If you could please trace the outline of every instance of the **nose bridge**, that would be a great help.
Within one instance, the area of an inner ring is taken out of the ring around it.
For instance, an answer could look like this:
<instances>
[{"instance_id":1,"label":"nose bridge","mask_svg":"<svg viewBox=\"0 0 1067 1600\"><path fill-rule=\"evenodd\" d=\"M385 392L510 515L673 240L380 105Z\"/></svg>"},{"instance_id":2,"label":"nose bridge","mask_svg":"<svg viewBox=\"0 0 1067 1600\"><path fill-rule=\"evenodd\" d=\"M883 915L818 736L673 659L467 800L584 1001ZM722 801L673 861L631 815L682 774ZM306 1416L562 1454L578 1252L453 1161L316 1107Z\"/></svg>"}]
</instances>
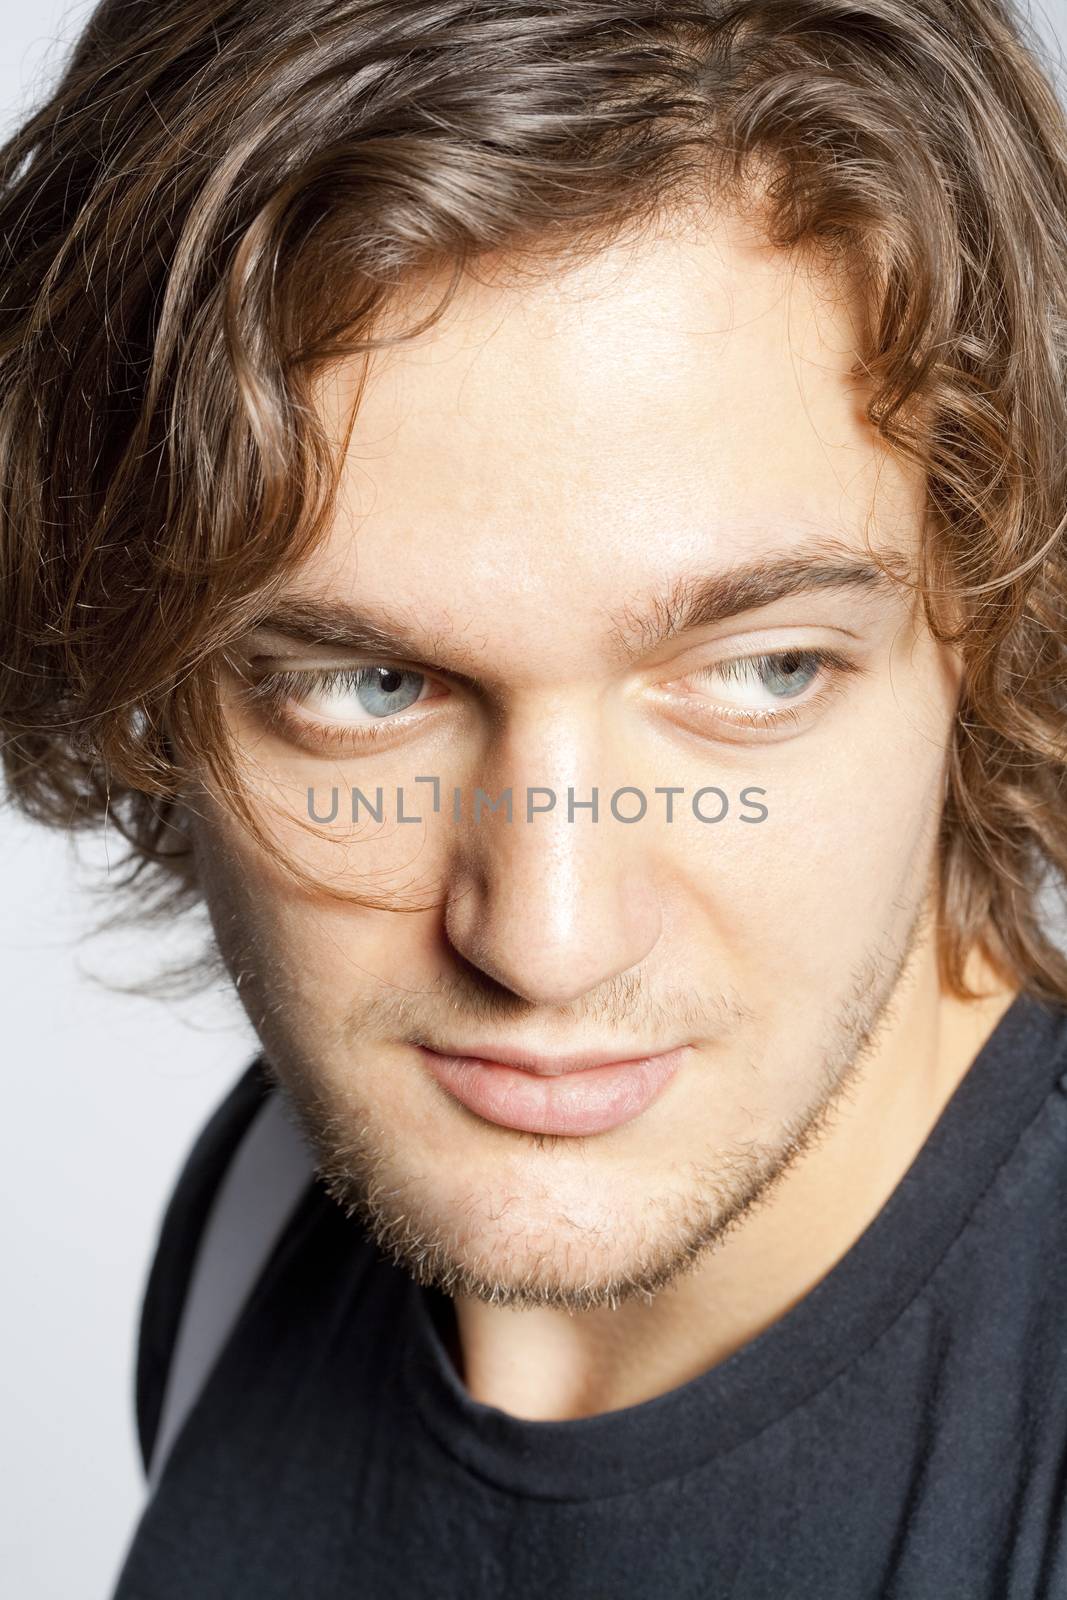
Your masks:
<instances>
[{"instance_id":1,"label":"nose bridge","mask_svg":"<svg viewBox=\"0 0 1067 1600\"><path fill-rule=\"evenodd\" d=\"M447 900L446 933L460 953L513 992L546 1004L567 1002L643 962L659 938L661 912L653 870L654 852L642 847L641 830L648 822L620 823L611 812L611 794L633 781L617 772L605 742L588 718L556 716L527 740L514 728L468 794L468 813ZM621 797L617 810L625 817L641 809L633 795ZM486 794L476 821L477 788ZM503 804L510 790L511 820Z\"/></svg>"}]
</instances>

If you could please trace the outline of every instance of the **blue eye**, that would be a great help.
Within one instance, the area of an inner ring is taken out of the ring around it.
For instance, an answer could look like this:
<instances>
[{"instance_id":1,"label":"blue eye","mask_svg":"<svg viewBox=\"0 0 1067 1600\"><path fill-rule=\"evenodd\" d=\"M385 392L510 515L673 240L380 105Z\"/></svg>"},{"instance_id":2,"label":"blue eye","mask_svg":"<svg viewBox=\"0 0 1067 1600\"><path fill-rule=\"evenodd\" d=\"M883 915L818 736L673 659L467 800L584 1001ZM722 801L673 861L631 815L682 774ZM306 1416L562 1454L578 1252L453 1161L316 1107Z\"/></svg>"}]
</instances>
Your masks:
<instances>
[{"instance_id":1,"label":"blue eye","mask_svg":"<svg viewBox=\"0 0 1067 1600\"><path fill-rule=\"evenodd\" d=\"M701 671L699 676L707 681L717 681L721 684L731 684L752 694L776 701L793 698L803 693L820 674L826 664L826 654L820 651L795 649L788 651L727 659Z\"/></svg>"},{"instance_id":2,"label":"blue eye","mask_svg":"<svg viewBox=\"0 0 1067 1600\"><path fill-rule=\"evenodd\" d=\"M755 657L752 663L765 688L775 696L788 697L803 692L819 673L819 663L810 656L797 650L786 654Z\"/></svg>"},{"instance_id":3,"label":"blue eye","mask_svg":"<svg viewBox=\"0 0 1067 1600\"><path fill-rule=\"evenodd\" d=\"M342 690L353 693L363 709L378 719L406 709L418 700L424 680L420 674L386 666L360 667L332 678L329 685L330 691Z\"/></svg>"},{"instance_id":4,"label":"blue eye","mask_svg":"<svg viewBox=\"0 0 1067 1600\"><path fill-rule=\"evenodd\" d=\"M369 727L372 722L382 722L408 709L422 698L428 681L423 674L387 664L374 664L334 668L274 671L261 679L252 692L253 698L277 711L291 703L326 725L356 729Z\"/></svg>"}]
</instances>

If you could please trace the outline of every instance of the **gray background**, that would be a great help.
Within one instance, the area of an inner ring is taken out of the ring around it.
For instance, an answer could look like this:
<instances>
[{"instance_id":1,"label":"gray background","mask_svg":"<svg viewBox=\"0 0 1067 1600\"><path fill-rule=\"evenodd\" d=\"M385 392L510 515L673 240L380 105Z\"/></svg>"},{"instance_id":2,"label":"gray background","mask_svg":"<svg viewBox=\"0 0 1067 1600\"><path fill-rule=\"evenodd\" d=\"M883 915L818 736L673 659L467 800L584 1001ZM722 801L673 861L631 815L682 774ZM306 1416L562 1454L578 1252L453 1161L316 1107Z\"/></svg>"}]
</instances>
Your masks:
<instances>
[{"instance_id":1,"label":"gray background","mask_svg":"<svg viewBox=\"0 0 1067 1600\"><path fill-rule=\"evenodd\" d=\"M121 853L118 838L79 848L0 809L0 953L4 1114L0 1124L0 1259L4 1264L4 1312L0 1325L0 1590L22 1600L106 1600L144 1494L135 1440L132 1397L136 1323L146 1269L167 1194L194 1132L255 1050L254 1038L232 995L221 990L192 1001L162 1003L110 992L104 985L144 975L157 958L195 950L203 929L192 924L152 943L134 934L86 942L83 936L108 903L89 887ZM6 0L0 44L0 112L5 133L53 77L90 6L48 0ZM1058 41L1067 38L1067 0L1049 0L1030 12L1052 47L1061 92L1065 76Z\"/></svg>"}]
</instances>

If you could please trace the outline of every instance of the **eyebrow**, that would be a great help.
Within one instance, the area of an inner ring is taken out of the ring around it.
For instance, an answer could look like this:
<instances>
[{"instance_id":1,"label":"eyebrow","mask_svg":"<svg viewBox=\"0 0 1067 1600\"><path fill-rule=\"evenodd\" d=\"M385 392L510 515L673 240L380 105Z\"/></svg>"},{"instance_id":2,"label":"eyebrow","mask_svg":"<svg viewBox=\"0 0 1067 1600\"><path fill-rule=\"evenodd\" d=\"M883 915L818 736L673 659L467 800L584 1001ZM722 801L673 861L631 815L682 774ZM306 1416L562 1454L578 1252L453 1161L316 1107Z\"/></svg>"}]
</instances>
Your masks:
<instances>
[{"instance_id":1,"label":"eyebrow","mask_svg":"<svg viewBox=\"0 0 1067 1600\"><path fill-rule=\"evenodd\" d=\"M878 564L854 557L807 556L794 552L709 575L676 579L662 592L609 618L609 639L617 657L625 664L675 638L796 595L820 591L863 592L882 599L895 591L895 579ZM332 646L427 663L429 653L457 637L447 628L420 637L382 615L381 619L346 601L294 595L282 598L247 631L269 631L306 646ZM890 569L907 570L907 558L897 550L882 550L881 559ZM440 668L473 684L474 674L444 665ZM473 657L465 658L470 668L477 665Z\"/></svg>"},{"instance_id":2,"label":"eyebrow","mask_svg":"<svg viewBox=\"0 0 1067 1600\"><path fill-rule=\"evenodd\" d=\"M892 575L873 562L852 557L808 556L795 552L780 558L767 559L706 577L680 578L671 584L666 594L640 608L628 607L615 622L611 634L621 656L627 660L691 631L725 621L792 596L825 590L865 592L881 598L897 591ZM898 550L884 550L880 557L891 570L907 571L907 558Z\"/></svg>"}]
</instances>

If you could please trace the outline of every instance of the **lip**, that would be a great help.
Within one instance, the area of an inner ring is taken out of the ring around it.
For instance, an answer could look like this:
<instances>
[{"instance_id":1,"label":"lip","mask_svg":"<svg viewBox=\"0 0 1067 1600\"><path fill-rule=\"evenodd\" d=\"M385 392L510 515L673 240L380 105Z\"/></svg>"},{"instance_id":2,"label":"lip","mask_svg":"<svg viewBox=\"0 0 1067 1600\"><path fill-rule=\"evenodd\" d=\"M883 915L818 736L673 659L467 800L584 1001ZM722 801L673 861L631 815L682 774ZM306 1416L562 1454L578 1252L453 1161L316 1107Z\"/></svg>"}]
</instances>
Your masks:
<instances>
[{"instance_id":1,"label":"lip","mask_svg":"<svg viewBox=\"0 0 1067 1600\"><path fill-rule=\"evenodd\" d=\"M497 1066L511 1066L539 1076L556 1076L606 1065L613 1065L651 1059L658 1055L672 1053L649 1049L638 1044L598 1052L592 1050L554 1057L544 1053L527 1050L476 1044L459 1046L425 1047L433 1053L454 1059L479 1060Z\"/></svg>"},{"instance_id":2,"label":"lip","mask_svg":"<svg viewBox=\"0 0 1067 1600\"><path fill-rule=\"evenodd\" d=\"M660 1054L580 1063L591 1058L574 1057L564 1058L526 1057L538 1064L531 1068L471 1055L448 1055L418 1044L421 1058L436 1081L455 1099L484 1120L519 1131L576 1136L608 1131L633 1119L650 1106L676 1074L690 1046L684 1045Z\"/></svg>"}]
</instances>

